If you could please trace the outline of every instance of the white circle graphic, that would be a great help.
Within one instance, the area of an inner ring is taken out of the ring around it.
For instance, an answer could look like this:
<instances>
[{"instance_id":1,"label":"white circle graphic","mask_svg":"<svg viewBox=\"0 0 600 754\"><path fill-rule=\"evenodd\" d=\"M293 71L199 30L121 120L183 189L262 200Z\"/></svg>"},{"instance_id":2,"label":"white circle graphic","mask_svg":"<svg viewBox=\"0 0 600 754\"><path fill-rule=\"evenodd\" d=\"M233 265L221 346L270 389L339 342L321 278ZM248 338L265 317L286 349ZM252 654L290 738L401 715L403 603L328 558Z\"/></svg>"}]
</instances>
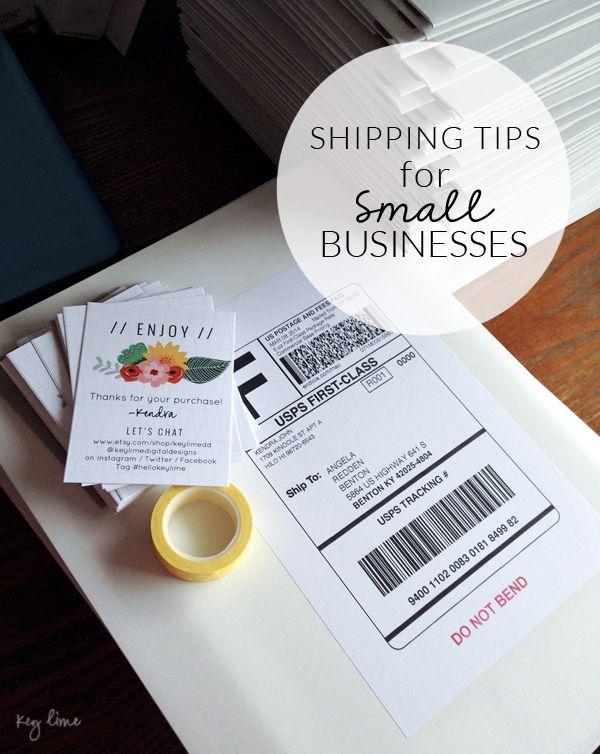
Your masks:
<instances>
[{"instance_id":1,"label":"white circle graphic","mask_svg":"<svg viewBox=\"0 0 600 754\"><path fill-rule=\"evenodd\" d=\"M520 299L543 274L558 247L568 217L570 194L568 163L561 136L548 110L530 87L504 65L471 50L448 44L415 43L385 47L357 58L333 73L308 97L289 129L281 154L277 184L279 212L284 234L297 263L316 288L348 313L359 317L366 300L373 302L386 329L412 334L439 334L465 329L499 314Z\"/></svg>"}]
</instances>

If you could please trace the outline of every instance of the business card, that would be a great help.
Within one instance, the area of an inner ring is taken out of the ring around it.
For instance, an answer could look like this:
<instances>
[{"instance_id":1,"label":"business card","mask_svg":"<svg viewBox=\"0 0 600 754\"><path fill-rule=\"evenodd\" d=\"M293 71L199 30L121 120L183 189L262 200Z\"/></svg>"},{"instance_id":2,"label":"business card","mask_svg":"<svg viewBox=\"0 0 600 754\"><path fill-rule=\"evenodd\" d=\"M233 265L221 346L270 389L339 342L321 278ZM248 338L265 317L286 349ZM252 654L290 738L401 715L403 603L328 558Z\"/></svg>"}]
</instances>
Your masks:
<instances>
[{"instance_id":1,"label":"business card","mask_svg":"<svg viewBox=\"0 0 600 754\"><path fill-rule=\"evenodd\" d=\"M64 480L83 484L103 480L113 483L158 484L224 485L229 483L232 424L232 370L235 314L210 312L166 300L158 300L151 306L134 301L119 304L89 303L87 308L73 421Z\"/></svg>"}]
</instances>

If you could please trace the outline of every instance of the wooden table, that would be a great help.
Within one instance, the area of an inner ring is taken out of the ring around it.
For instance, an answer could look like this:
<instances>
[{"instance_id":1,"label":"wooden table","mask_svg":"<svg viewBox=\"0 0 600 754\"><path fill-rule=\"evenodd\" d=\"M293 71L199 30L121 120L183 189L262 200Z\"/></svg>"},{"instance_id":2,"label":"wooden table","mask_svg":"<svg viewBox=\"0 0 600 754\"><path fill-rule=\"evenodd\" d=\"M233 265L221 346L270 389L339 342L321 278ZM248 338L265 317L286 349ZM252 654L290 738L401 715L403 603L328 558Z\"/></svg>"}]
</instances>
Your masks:
<instances>
[{"instance_id":1,"label":"wooden table","mask_svg":"<svg viewBox=\"0 0 600 754\"><path fill-rule=\"evenodd\" d=\"M196 80L186 63L175 23L174 4L150 1L130 55L123 60L107 43L89 43L55 38L47 34L18 42L16 50L121 233L126 253L132 252L202 216L274 175L274 168ZM2 592L0 668L0 751L23 752L34 746L15 725L15 715L45 716L50 708L85 719L83 726L48 733L36 747L43 752L180 752L181 745L108 633L5 495L0 501ZM521 302L489 324L490 331L542 382L597 431L600 427L600 297L598 293L600 265L600 210L568 228L557 256L543 279Z\"/></svg>"},{"instance_id":2,"label":"wooden table","mask_svg":"<svg viewBox=\"0 0 600 754\"><path fill-rule=\"evenodd\" d=\"M520 302L488 324L488 328L524 365L539 380L566 404L596 432L600 432L600 209L567 228L556 256L542 279Z\"/></svg>"}]
</instances>

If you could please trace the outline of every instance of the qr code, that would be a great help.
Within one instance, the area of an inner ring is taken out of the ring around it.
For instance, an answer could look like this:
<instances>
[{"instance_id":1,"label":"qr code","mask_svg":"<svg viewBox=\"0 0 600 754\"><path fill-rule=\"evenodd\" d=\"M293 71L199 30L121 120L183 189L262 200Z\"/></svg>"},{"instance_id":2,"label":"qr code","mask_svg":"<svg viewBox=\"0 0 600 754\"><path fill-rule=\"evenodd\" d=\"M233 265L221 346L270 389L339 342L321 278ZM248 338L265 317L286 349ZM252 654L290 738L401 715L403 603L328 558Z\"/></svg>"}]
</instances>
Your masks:
<instances>
[{"instance_id":1,"label":"qr code","mask_svg":"<svg viewBox=\"0 0 600 754\"><path fill-rule=\"evenodd\" d=\"M298 384L302 384L361 347L370 343L387 331L378 324L377 317L366 307L354 315L339 322L329 329L316 336L306 343L291 350L279 359Z\"/></svg>"}]
</instances>

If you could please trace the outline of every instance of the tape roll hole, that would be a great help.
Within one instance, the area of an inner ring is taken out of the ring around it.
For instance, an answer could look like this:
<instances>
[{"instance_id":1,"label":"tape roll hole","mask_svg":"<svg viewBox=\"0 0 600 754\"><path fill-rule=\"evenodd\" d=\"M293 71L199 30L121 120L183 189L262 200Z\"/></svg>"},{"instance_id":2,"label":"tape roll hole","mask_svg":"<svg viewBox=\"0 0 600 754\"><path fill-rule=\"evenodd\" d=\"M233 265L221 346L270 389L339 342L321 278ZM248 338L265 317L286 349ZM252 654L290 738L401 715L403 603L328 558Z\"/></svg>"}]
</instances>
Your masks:
<instances>
[{"instance_id":1,"label":"tape roll hole","mask_svg":"<svg viewBox=\"0 0 600 754\"><path fill-rule=\"evenodd\" d=\"M214 557L225 553L237 538L240 524L238 511L227 497L215 490L205 491L200 488L193 488L181 493L173 502L165 526L165 535L171 547L183 557L201 560Z\"/></svg>"}]
</instances>

